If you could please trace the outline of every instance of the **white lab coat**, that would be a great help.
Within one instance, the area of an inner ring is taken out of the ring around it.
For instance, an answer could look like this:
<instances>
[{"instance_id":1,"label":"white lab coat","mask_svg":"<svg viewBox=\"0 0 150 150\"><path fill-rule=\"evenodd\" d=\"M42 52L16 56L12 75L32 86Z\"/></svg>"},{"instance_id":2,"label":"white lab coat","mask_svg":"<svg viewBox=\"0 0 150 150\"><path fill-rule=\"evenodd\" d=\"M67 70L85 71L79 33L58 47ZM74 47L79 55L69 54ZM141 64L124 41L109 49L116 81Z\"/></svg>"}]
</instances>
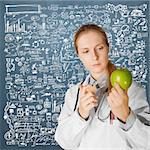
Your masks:
<instances>
[{"instance_id":1,"label":"white lab coat","mask_svg":"<svg viewBox=\"0 0 150 150\"><path fill-rule=\"evenodd\" d=\"M63 149L80 150L127 150L131 149L140 150L150 150L150 126L144 125L145 119L150 120L149 105L146 99L146 94L144 88L140 87L138 84L133 81L132 85L128 90L129 101L129 105L135 117L135 120L133 124L129 129L125 129L121 127L121 122L116 118L111 125L109 118L104 122L100 121L97 117L94 108L90 111L90 116L87 122L79 116L77 110L74 111L77 96L77 92L80 84L78 84L72 87L67 91L65 98L65 102L59 117L58 120L58 124L55 135L55 139L58 143ZM88 76L83 84L86 85L88 80L89 76ZM78 108L79 101L77 105Z\"/></svg>"}]
</instances>

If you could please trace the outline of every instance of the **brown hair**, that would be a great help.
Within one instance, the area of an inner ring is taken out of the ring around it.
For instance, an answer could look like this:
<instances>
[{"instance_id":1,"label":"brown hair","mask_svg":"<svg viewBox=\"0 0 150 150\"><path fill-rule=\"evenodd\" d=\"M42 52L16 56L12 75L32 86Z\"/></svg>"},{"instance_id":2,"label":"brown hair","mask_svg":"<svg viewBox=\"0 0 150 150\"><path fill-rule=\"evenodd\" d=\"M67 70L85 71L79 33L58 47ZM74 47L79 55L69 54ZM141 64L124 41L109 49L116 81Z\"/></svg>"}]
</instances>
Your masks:
<instances>
[{"instance_id":1,"label":"brown hair","mask_svg":"<svg viewBox=\"0 0 150 150\"><path fill-rule=\"evenodd\" d=\"M74 38L74 43L75 49L78 55L77 41L77 40L82 33L86 32L91 31L91 30L96 31L102 34L104 38L104 40L105 40L108 47L109 47L109 45L106 33L105 32L102 27L99 26L95 24L84 24L86 25L82 25L75 33Z\"/></svg>"}]
</instances>

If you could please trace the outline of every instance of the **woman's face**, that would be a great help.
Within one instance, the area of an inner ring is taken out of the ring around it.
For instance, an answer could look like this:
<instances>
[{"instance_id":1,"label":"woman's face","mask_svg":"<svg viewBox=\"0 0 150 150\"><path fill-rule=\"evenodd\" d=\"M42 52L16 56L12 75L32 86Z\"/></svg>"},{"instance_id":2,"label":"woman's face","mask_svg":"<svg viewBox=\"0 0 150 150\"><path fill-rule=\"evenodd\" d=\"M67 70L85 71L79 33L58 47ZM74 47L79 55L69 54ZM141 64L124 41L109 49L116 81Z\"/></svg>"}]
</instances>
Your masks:
<instances>
[{"instance_id":1,"label":"woman's face","mask_svg":"<svg viewBox=\"0 0 150 150\"><path fill-rule=\"evenodd\" d=\"M97 77L101 74L108 72L107 66L108 62L108 51L109 49L106 43L105 39L101 33L94 31L87 31L89 32L81 33L81 34L77 40L77 44L76 42L78 49L78 55L80 59L86 68L88 70L89 70L93 77Z\"/></svg>"}]
</instances>

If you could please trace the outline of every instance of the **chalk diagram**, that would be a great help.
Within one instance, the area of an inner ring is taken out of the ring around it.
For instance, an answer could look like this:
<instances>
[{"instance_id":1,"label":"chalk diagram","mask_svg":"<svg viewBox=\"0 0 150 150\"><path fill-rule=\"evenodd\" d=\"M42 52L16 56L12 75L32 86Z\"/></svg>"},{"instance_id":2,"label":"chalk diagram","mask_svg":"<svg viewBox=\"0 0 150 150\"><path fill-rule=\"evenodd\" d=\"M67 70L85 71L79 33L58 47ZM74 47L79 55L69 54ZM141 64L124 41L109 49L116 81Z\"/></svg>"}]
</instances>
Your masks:
<instances>
[{"instance_id":1,"label":"chalk diagram","mask_svg":"<svg viewBox=\"0 0 150 150\"><path fill-rule=\"evenodd\" d=\"M67 88L82 80L86 74L85 70L76 55L73 46L73 32L82 24L93 22L103 26L107 33L110 44L110 59L119 67L125 66L132 70L132 73L135 80L145 86L147 82L146 79L148 72L147 62L145 54L146 48L146 41L148 37L148 20L146 14L148 15L148 4L144 3L139 5L128 5L108 3L102 5L98 3L92 4L51 4L47 5L41 4L27 4L5 5L5 13L4 17L5 27L5 50L4 48L6 63L5 88L7 92L6 95L6 103L3 117L8 126L8 130L5 132L4 137L7 145L16 145L20 147L25 147L29 146L34 147L38 145L57 145L54 139L54 135L57 124L57 119L61 110L64 100L64 96Z\"/></svg>"}]
</instances>

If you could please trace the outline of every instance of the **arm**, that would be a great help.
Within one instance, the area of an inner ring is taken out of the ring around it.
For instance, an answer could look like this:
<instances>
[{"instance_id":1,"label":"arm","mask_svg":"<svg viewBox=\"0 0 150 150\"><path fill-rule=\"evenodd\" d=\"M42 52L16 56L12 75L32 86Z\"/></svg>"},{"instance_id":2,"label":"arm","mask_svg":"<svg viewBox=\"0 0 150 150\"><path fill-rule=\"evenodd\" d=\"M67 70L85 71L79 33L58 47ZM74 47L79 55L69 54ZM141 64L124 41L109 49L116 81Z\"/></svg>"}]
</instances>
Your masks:
<instances>
[{"instance_id":1,"label":"arm","mask_svg":"<svg viewBox=\"0 0 150 150\"><path fill-rule=\"evenodd\" d=\"M108 99L108 101L113 113L118 118L119 122L119 126L121 129L121 131L123 134L122 138L126 141L127 144L130 148L143 149L145 150L150 149L150 146L148 142L150 139L150 126L146 126L145 124L148 119L150 121L149 107L148 103L146 99L146 93L144 89L136 84L137 83L133 83L131 87L128 91L123 91L117 83L115 86L114 86L109 94Z\"/></svg>"},{"instance_id":2,"label":"arm","mask_svg":"<svg viewBox=\"0 0 150 150\"><path fill-rule=\"evenodd\" d=\"M74 95L77 95L70 92L72 91L68 90L65 97L65 102L61 112L58 120L58 124L55 135L55 139L62 148L67 149L72 149L78 147L78 146L80 143L82 137L89 123L90 119L90 118L86 121L80 117L77 111L78 110L74 111L73 112L73 108L75 104L75 102L73 102ZM76 100L76 97L75 98Z\"/></svg>"},{"instance_id":3,"label":"arm","mask_svg":"<svg viewBox=\"0 0 150 150\"><path fill-rule=\"evenodd\" d=\"M146 98L146 93L144 89L138 86L135 86L130 90L129 95L129 104L131 108L131 110L130 114L127 119L126 124L124 124L120 122L120 127L122 128L127 140L131 147L138 149L140 148L146 150L150 149L150 142L149 144L150 138L150 126L146 125L149 121L150 123L149 105Z\"/></svg>"}]
</instances>

